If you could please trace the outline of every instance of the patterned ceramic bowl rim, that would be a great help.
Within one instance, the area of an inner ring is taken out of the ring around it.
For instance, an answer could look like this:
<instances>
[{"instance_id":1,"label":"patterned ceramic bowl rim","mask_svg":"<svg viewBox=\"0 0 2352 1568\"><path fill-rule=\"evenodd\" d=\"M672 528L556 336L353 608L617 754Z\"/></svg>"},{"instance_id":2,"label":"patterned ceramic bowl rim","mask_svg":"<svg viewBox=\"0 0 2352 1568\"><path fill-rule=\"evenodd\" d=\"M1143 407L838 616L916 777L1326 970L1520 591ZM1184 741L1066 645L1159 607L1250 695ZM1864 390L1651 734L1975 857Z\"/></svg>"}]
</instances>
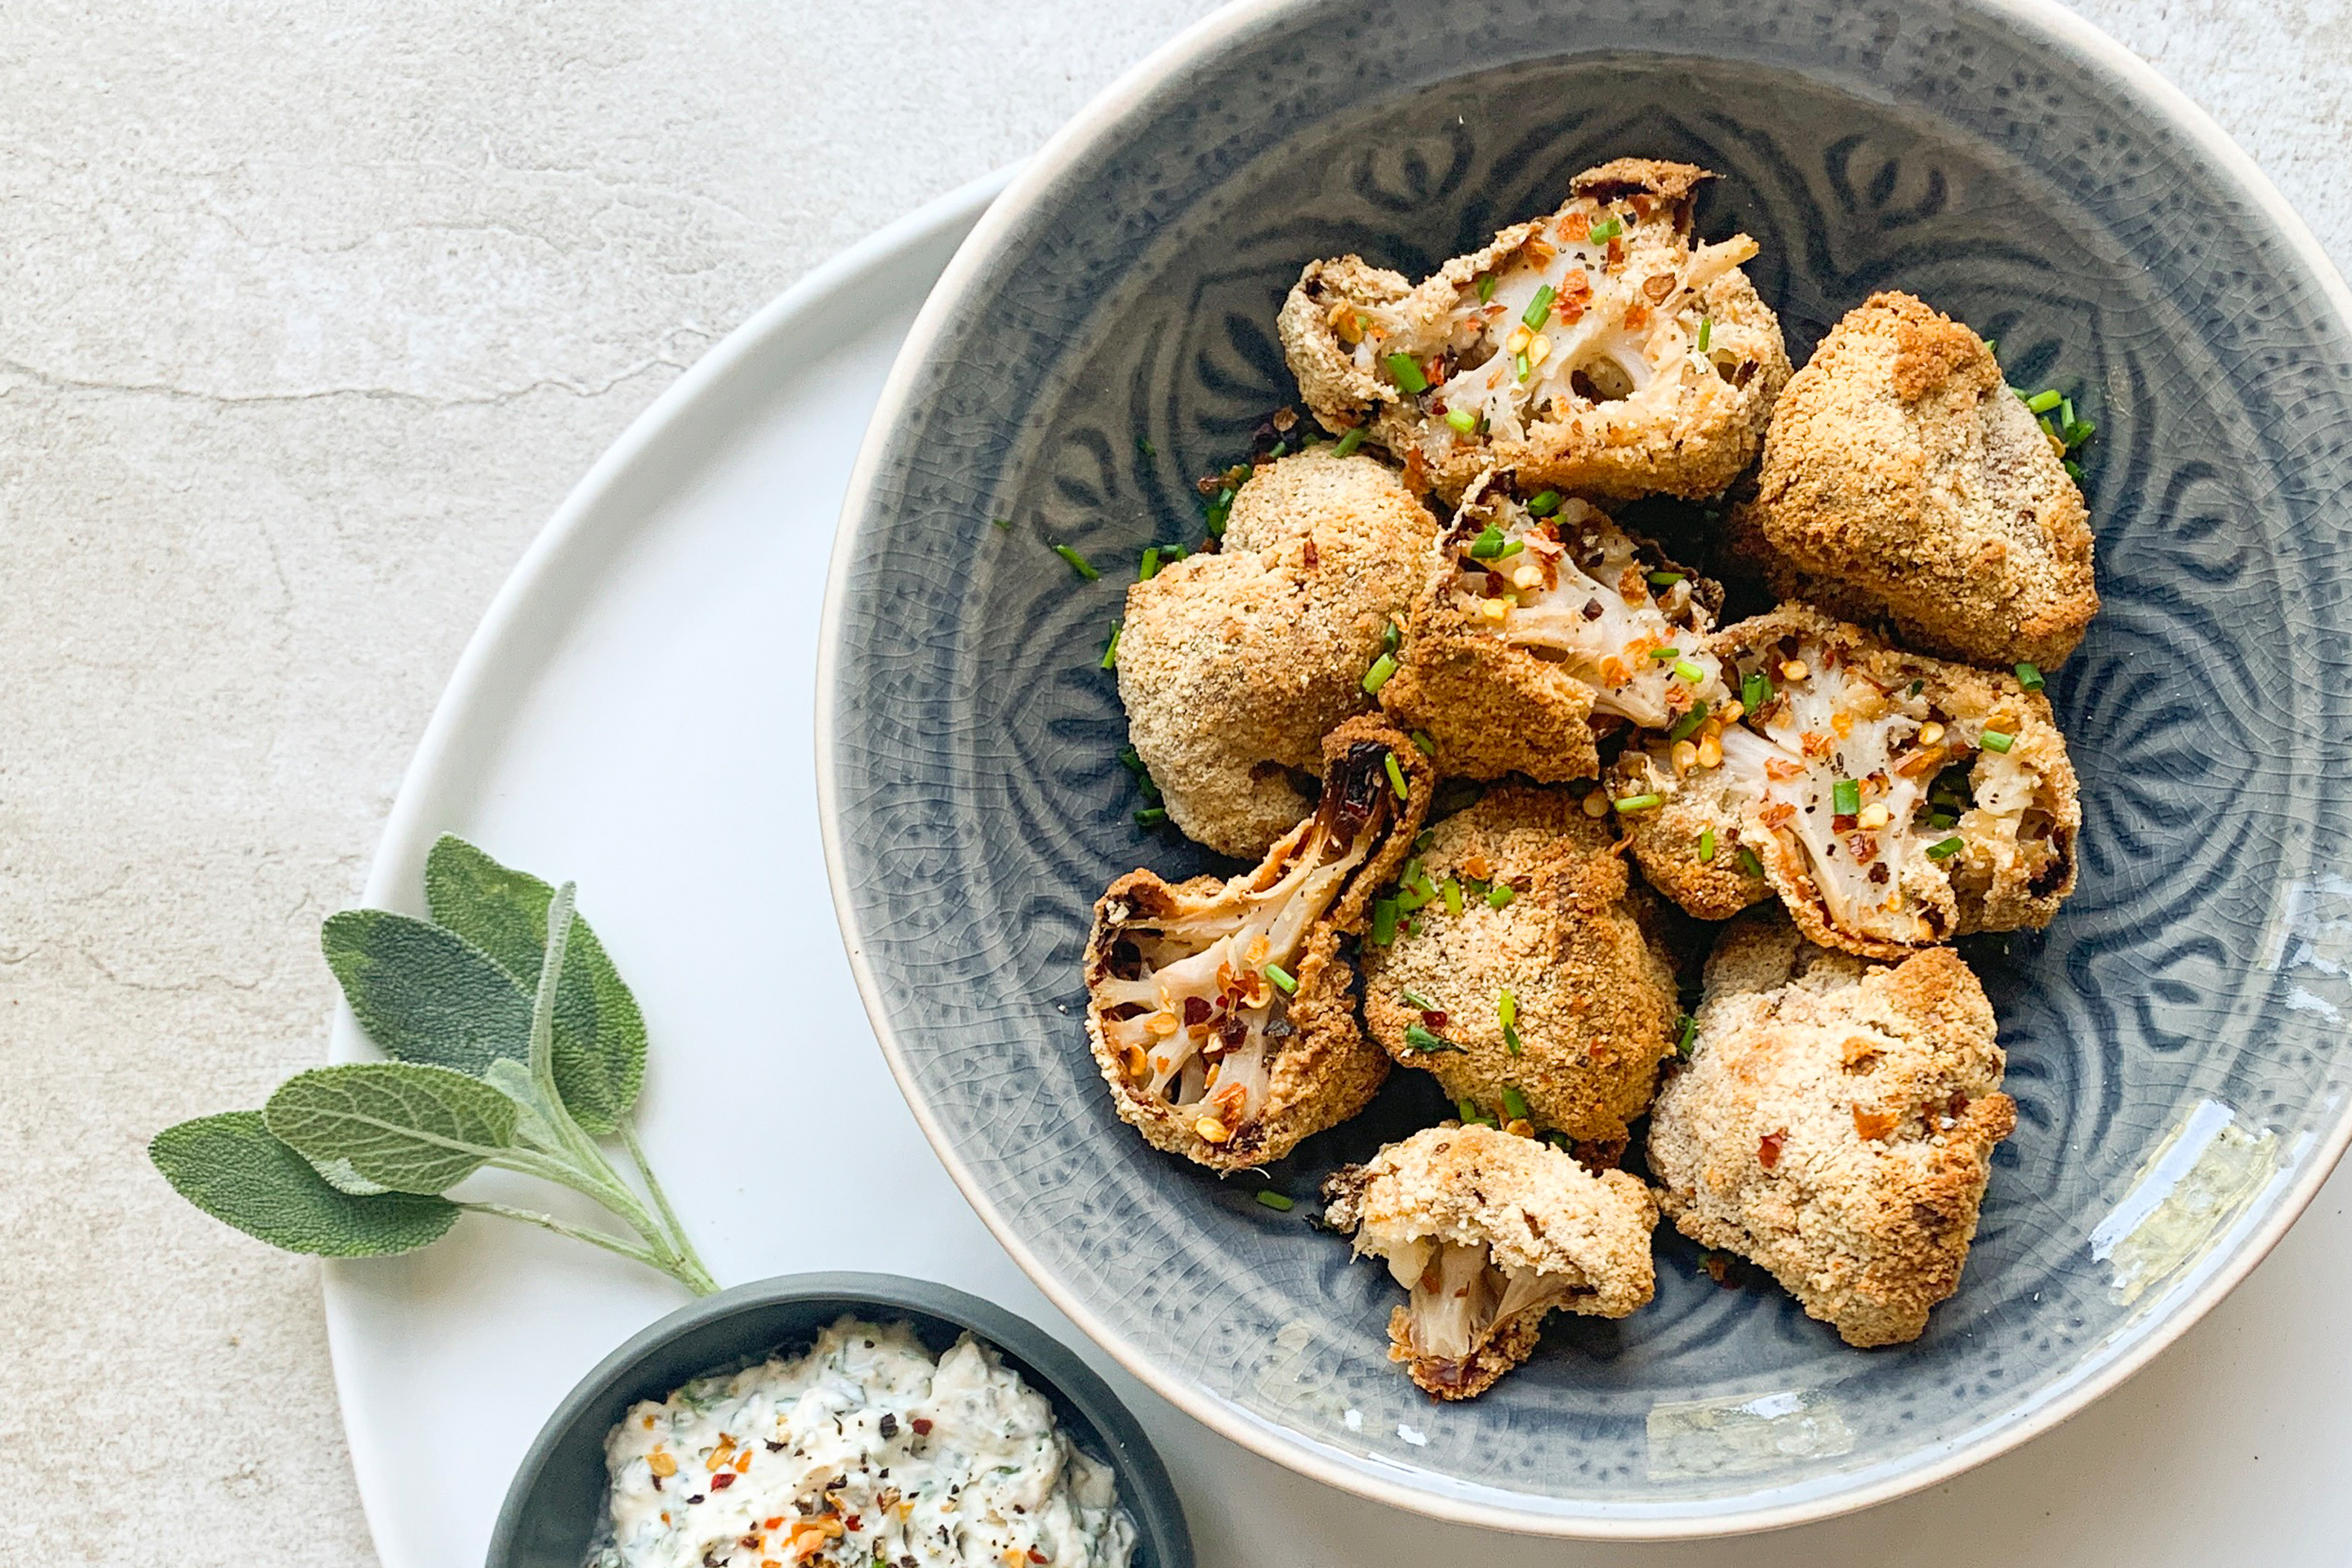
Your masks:
<instances>
[{"instance_id":1,"label":"patterned ceramic bowl rim","mask_svg":"<svg viewBox=\"0 0 2352 1568\"><path fill-rule=\"evenodd\" d=\"M1275 1426L1223 1404L1114 1331L1034 1257L980 1183L959 1163L950 1140L922 1096L890 1021L877 976L856 938L850 889L845 877L835 746L836 662L841 645L847 563L856 556L845 532L835 551L824 611L815 721L818 799L832 893L856 981L886 1058L925 1134L983 1221L1055 1306L1152 1390L1217 1433L1298 1472L1369 1500L1465 1524L1525 1533L1597 1540L1676 1539L1788 1527L1850 1513L1940 1483L2047 1432L2118 1386L2194 1326L2262 1261L2314 1198L2352 1142L2352 1103L2344 1107L2322 1148L2228 1257L2126 1352L1974 1441L1927 1455L1910 1470L1817 1498L1690 1519L1647 1519L1521 1511L1407 1486L1378 1486L1373 1477L1334 1462ZM1029 163L987 212L944 272L911 330L883 393L850 481L842 517L853 529L879 473L891 431L908 413L908 397L924 356L995 268L1004 243L1072 167L1088 164L1159 82L1304 5L1305 0L1240 0L1200 22L1141 60L1082 109ZM2191 140L2269 220L2343 321L2352 325L2352 293L2315 238L2264 174L2201 109L2129 49L2052 0L1958 0L1958 4L2042 38L2137 100L2147 114Z\"/></svg>"}]
</instances>

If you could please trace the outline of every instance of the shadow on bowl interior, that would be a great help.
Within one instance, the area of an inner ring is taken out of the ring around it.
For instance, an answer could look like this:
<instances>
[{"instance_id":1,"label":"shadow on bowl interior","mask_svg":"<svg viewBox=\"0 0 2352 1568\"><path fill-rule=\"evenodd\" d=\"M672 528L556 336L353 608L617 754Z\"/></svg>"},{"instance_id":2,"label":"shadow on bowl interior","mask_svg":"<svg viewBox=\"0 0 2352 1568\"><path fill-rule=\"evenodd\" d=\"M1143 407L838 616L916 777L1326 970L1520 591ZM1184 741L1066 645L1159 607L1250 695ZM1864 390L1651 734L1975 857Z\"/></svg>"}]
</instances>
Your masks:
<instances>
[{"instance_id":1,"label":"shadow on bowl interior","mask_svg":"<svg viewBox=\"0 0 2352 1568\"><path fill-rule=\"evenodd\" d=\"M487 1558L488 1568L580 1568L603 1521L606 1492L604 1437L638 1399L662 1398L698 1375L741 1366L778 1352L796 1352L845 1313L909 1323L933 1354L945 1351L965 1329L991 1346L1054 1406L1057 1419L1076 1446L1115 1468L1121 1502L1138 1527L1135 1568L1192 1568L1194 1557L1181 1506L1165 1468L1138 1422L1102 1380L1050 1334L997 1306L940 1284L879 1274L815 1272L740 1285L679 1310L636 1334L594 1368L551 1415L518 1468L496 1523Z\"/></svg>"}]
</instances>

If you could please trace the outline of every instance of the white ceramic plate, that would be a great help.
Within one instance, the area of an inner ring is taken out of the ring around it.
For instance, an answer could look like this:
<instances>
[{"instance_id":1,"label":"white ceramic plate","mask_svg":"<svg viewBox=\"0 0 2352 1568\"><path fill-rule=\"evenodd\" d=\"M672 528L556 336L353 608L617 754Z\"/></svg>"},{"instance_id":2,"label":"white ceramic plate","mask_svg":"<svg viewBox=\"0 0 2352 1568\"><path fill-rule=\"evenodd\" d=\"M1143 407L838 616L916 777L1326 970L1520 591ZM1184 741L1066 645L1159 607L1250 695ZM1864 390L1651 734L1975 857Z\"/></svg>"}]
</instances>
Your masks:
<instances>
[{"instance_id":1,"label":"white ceramic plate","mask_svg":"<svg viewBox=\"0 0 2352 1568\"><path fill-rule=\"evenodd\" d=\"M655 1048L640 1122L656 1162L722 1283L814 1268L875 1268L936 1279L994 1300L1056 1333L1107 1376L1145 1422L1185 1495L1203 1568L1401 1568L1455 1555L1497 1568L1563 1563L1559 1544L1503 1539L1387 1510L1296 1477L1211 1434L1140 1388L1043 1300L977 1220L929 1150L875 1047L834 923L816 827L811 740L817 611L839 503L863 427L908 324L952 250L1003 181L992 178L912 216L822 269L730 337L659 399L587 476L518 567L467 649L412 763L363 894L367 904L421 911L420 866L435 836L456 830L526 869L580 881L583 906L647 1011ZM1577 1563L1644 1568L1804 1568L1860 1560L1903 1568L1959 1563L2210 1563L2259 1540L2295 1563L2334 1561L2326 1479L2352 1433L2352 1394L2326 1304L2352 1287L2352 1226L2325 1199L2271 1265L2179 1353L2064 1431L1954 1485L1837 1523L1740 1542L1578 1550ZM328 1266L325 1307L347 1430L365 1506L384 1568L456 1568L478 1562L514 1464L564 1392L614 1345L684 1299L668 1281L607 1256L515 1226L469 1219L439 1245L406 1258ZM333 1031L338 1060L368 1051L346 1015ZM720 1116L757 1130L724 1142L706 1135ZM2233 1354L2239 1334L2265 1347L2258 1358Z\"/></svg>"}]
</instances>

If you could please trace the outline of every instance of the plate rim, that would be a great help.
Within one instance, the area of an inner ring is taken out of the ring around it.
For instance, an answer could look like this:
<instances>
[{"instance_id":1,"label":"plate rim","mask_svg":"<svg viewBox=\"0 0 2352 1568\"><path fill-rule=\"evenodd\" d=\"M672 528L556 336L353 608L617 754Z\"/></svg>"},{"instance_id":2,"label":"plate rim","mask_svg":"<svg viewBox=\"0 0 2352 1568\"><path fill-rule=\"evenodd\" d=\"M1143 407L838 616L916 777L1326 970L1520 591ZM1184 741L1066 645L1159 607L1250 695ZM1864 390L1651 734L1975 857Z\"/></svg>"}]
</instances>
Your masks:
<instances>
[{"instance_id":1,"label":"plate rim","mask_svg":"<svg viewBox=\"0 0 2352 1568\"><path fill-rule=\"evenodd\" d=\"M399 907L404 890L394 885L395 868L417 858L441 826L425 821L423 799L445 768L477 705L496 696L496 679L540 595L579 547L595 513L652 449L696 416L719 384L837 300L855 292L877 265L961 226L968 228L1024 166L1018 160L963 184L912 209L814 267L725 335L635 415L571 489L523 550L467 639L400 779L358 897L367 907ZM391 1517L392 1502L378 1445L363 1436L358 1413L368 1402L354 1385L356 1346L364 1334L353 1320L352 1299L368 1289L351 1263L327 1259L320 1271L322 1309L338 1415L373 1546L383 1555L381 1520ZM357 1025L340 996L330 1015L330 1043Z\"/></svg>"},{"instance_id":2,"label":"plate rim","mask_svg":"<svg viewBox=\"0 0 2352 1568\"><path fill-rule=\"evenodd\" d=\"M1925 1450L1913 1469L1798 1501L1753 1504L1701 1515L1633 1516L1603 1510L1559 1511L1478 1501L1411 1483L1396 1485L1327 1456L1306 1438L1232 1405L1159 1367L1041 1264L955 1154L950 1140L921 1098L858 938L840 827L835 697L850 562L892 432L906 413L920 367L969 293L996 260L1019 216L1089 153L1159 82L1239 35L1268 26L1308 0L1235 0L1161 44L1090 100L1024 164L950 258L902 343L853 466L835 536L821 616L814 707L817 811L834 909L851 969L884 1058L935 1155L990 1231L1051 1303L1147 1388L1211 1430L1285 1468L1352 1495L1441 1521L1523 1535L1595 1541L1680 1541L1738 1535L1832 1520L1928 1489L2011 1451L2063 1423L2122 1384L2196 1326L2260 1264L2300 1217L2352 1145L2352 1103L2266 1216L2242 1235L2235 1246L2164 1318L2113 1358L1999 1428ZM2205 110L2137 54L2055 0L1953 0L2084 58L2192 143L2275 228L2348 335L2352 335L2352 289L2304 220L2255 163Z\"/></svg>"}]
</instances>

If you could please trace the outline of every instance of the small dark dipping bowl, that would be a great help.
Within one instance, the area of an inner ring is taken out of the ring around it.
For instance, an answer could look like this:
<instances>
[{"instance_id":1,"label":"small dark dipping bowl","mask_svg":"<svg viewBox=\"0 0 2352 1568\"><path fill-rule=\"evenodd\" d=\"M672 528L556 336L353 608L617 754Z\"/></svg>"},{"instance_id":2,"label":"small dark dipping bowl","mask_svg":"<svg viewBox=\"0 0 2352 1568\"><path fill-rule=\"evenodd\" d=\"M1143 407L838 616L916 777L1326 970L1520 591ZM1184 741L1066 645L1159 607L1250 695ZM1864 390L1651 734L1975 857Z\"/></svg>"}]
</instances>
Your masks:
<instances>
[{"instance_id":1,"label":"small dark dipping bowl","mask_svg":"<svg viewBox=\"0 0 2352 1568\"><path fill-rule=\"evenodd\" d=\"M821 1330L846 1313L881 1322L907 1321L936 1356L968 1329L1049 1401L1063 1429L1076 1446L1116 1468L1119 1500L1138 1528L1135 1568L1192 1568L1193 1553L1182 1511L1168 1473L1141 1427L1105 1383L1058 1341L1026 1321L971 1295L934 1283L878 1274L811 1272L738 1286L672 1313L629 1340L589 1373L553 1413L521 1462L501 1508L487 1556L488 1568L581 1568L604 1521L607 1484L603 1443L635 1402L662 1398L698 1376L806 1349Z\"/></svg>"}]
</instances>

